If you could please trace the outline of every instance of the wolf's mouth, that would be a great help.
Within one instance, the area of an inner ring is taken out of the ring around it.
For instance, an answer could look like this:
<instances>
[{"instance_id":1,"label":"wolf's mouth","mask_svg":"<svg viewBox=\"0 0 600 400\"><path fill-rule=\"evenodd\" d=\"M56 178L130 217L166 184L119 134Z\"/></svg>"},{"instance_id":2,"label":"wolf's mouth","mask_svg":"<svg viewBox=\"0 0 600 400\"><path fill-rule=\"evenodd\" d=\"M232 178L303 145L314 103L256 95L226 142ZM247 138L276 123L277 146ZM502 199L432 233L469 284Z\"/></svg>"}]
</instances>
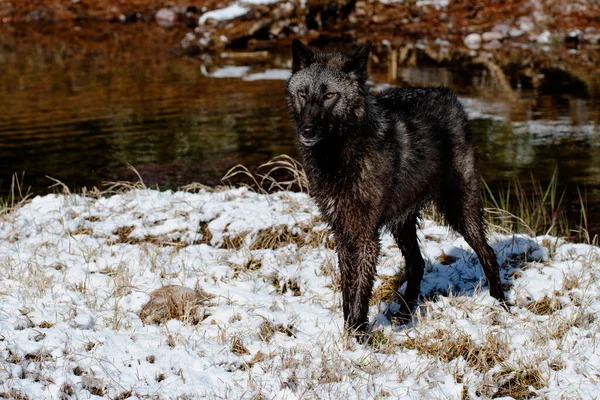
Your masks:
<instances>
[{"instance_id":1,"label":"wolf's mouth","mask_svg":"<svg viewBox=\"0 0 600 400\"><path fill-rule=\"evenodd\" d=\"M308 147L310 147L314 145L320 140L320 136L318 135L316 127L314 125L308 124L303 127L298 135L300 143Z\"/></svg>"},{"instance_id":2,"label":"wolf's mouth","mask_svg":"<svg viewBox=\"0 0 600 400\"><path fill-rule=\"evenodd\" d=\"M316 143L320 141L320 138L318 137L306 137L302 135L300 135L299 138L300 143L305 146L310 147L314 146Z\"/></svg>"}]
</instances>

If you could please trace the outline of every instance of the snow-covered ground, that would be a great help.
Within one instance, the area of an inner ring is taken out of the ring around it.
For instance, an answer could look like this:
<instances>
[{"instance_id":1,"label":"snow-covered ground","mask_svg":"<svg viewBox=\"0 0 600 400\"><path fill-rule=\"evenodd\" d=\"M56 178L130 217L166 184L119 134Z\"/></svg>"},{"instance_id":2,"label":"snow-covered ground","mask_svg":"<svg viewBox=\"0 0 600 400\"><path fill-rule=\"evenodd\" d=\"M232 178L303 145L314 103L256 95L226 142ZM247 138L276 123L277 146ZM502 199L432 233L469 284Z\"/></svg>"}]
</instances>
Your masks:
<instances>
[{"instance_id":1,"label":"snow-covered ground","mask_svg":"<svg viewBox=\"0 0 600 400\"><path fill-rule=\"evenodd\" d=\"M371 343L362 345L344 335L340 293L335 272L336 256L326 227L307 194L284 192L266 195L241 188L197 193L133 190L109 197L94 198L68 194L40 196L0 219L0 397L29 398L88 398L291 399L364 399L377 398L452 399L508 396L516 398L595 398L600 392L600 248L581 244L567 244L557 238L491 235L511 302L515 304L509 313L498 307L482 285L482 268L462 238L427 219L418 235L428 264L422 287L423 301L419 316L409 327L391 327L381 312L393 275L403 269L403 258L389 235L384 235L371 317L376 326ZM138 316L154 290L176 284L207 294L179 319L147 324Z\"/></svg>"}]
</instances>

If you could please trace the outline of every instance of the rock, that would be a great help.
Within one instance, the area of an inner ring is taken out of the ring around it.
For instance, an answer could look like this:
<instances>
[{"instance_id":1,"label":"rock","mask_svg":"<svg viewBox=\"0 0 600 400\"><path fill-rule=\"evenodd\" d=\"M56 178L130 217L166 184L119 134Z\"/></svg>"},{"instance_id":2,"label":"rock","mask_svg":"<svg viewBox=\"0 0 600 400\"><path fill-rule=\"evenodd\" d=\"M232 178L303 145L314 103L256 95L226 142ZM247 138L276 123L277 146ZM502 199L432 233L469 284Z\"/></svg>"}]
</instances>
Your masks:
<instances>
[{"instance_id":1,"label":"rock","mask_svg":"<svg viewBox=\"0 0 600 400\"><path fill-rule=\"evenodd\" d=\"M177 285L163 286L150 294L151 299L142 309L139 315L144 324L164 323L172 319L178 319L182 321L197 324L207 316L206 307L208 302L213 296L200 290L195 290Z\"/></svg>"},{"instance_id":2,"label":"rock","mask_svg":"<svg viewBox=\"0 0 600 400\"><path fill-rule=\"evenodd\" d=\"M577 30L573 30L575 31L568 32L570 33L565 37L564 42L567 47L574 48L578 47L579 43L580 43L580 39L582 35L581 31Z\"/></svg>"},{"instance_id":3,"label":"rock","mask_svg":"<svg viewBox=\"0 0 600 400\"><path fill-rule=\"evenodd\" d=\"M523 16L521 16L518 21L519 25L519 29L525 32L529 32L533 30L535 26L531 17Z\"/></svg>"},{"instance_id":4,"label":"rock","mask_svg":"<svg viewBox=\"0 0 600 400\"><path fill-rule=\"evenodd\" d=\"M501 23L499 24L495 24L492 29L493 32L498 32L502 34L503 36L507 36L508 35L511 28L510 26L506 24Z\"/></svg>"},{"instance_id":5,"label":"rock","mask_svg":"<svg viewBox=\"0 0 600 400\"><path fill-rule=\"evenodd\" d=\"M482 39L481 35L477 33L471 33L464 38L464 43L468 48L473 49L478 49L481 47Z\"/></svg>"},{"instance_id":6,"label":"rock","mask_svg":"<svg viewBox=\"0 0 600 400\"><path fill-rule=\"evenodd\" d=\"M155 20L157 21L159 25L164 26L171 26L177 22L178 20L178 15L175 11L165 8L158 10L155 16Z\"/></svg>"},{"instance_id":7,"label":"rock","mask_svg":"<svg viewBox=\"0 0 600 400\"><path fill-rule=\"evenodd\" d=\"M290 18L294 16L296 9L294 5L290 2L285 2L287 3L283 3L280 7L282 17L286 18Z\"/></svg>"},{"instance_id":8,"label":"rock","mask_svg":"<svg viewBox=\"0 0 600 400\"><path fill-rule=\"evenodd\" d=\"M551 40L551 35L549 31L545 31L537 37L536 41L541 44L549 44Z\"/></svg>"},{"instance_id":9,"label":"rock","mask_svg":"<svg viewBox=\"0 0 600 400\"><path fill-rule=\"evenodd\" d=\"M513 38L522 36L524 33L525 32L519 29L513 28L509 31L509 33L510 37L514 37Z\"/></svg>"},{"instance_id":10,"label":"rock","mask_svg":"<svg viewBox=\"0 0 600 400\"><path fill-rule=\"evenodd\" d=\"M138 14L134 13L124 13L119 16L119 20L123 23L134 23L138 21Z\"/></svg>"},{"instance_id":11,"label":"rock","mask_svg":"<svg viewBox=\"0 0 600 400\"><path fill-rule=\"evenodd\" d=\"M496 31L492 31L490 32L486 32L482 34L482 38L484 42L499 41L501 41L504 37L504 35L500 32Z\"/></svg>"},{"instance_id":12,"label":"rock","mask_svg":"<svg viewBox=\"0 0 600 400\"><path fill-rule=\"evenodd\" d=\"M493 40L491 41L486 43L482 46L484 50L488 50L488 51L492 50L496 50L502 47L502 45L500 41L498 40Z\"/></svg>"},{"instance_id":13,"label":"rock","mask_svg":"<svg viewBox=\"0 0 600 400\"><path fill-rule=\"evenodd\" d=\"M378 24L383 24L387 22L388 22L388 17L384 15L374 15L371 20L372 20L373 23Z\"/></svg>"}]
</instances>

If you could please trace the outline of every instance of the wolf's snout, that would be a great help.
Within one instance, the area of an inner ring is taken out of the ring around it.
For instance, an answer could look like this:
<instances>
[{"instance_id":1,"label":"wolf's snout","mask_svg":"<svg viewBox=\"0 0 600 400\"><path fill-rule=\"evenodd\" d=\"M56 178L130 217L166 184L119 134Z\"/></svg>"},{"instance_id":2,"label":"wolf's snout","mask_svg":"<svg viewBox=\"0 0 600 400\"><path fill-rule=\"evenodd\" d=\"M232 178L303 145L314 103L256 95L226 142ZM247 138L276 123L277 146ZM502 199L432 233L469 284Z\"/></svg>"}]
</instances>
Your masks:
<instances>
[{"instance_id":1,"label":"wolf's snout","mask_svg":"<svg viewBox=\"0 0 600 400\"><path fill-rule=\"evenodd\" d=\"M305 125L302 130L302 135L306 137L311 137L315 136L315 129L314 125Z\"/></svg>"},{"instance_id":2,"label":"wolf's snout","mask_svg":"<svg viewBox=\"0 0 600 400\"><path fill-rule=\"evenodd\" d=\"M312 146L318 142L320 138L318 136L316 127L312 124L308 124L303 126L300 131L299 139L302 144L306 146Z\"/></svg>"}]
</instances>

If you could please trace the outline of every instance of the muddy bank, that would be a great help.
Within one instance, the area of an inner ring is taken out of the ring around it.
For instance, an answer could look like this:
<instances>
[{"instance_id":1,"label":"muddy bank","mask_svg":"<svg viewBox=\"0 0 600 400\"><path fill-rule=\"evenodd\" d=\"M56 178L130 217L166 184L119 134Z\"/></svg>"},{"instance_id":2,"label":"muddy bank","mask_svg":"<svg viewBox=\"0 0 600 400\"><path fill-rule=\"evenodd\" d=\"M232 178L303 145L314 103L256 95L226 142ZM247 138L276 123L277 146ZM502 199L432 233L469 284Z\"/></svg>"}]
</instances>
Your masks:
<instances>
[{"instance_id":1,"label":"muddy bank","mask_svg":"<svg viewBox=\"0 0 600 400\"><path fill-rule=\"evenodd\" d=\"M0 0L0 20L17 30L34 29L50 34L58 34L65 40L88 41L92 47L109 38L124 24L159 25L158 35L149 37L147 50L163 47L179 55L196 58L207 64L226 63L232 58L264 59L287 50L292 39L299 38L314 45L338 45L359 41L373 41L375 45L373 65L384 64L393 70L396 65L415 65L419 63L447 64L476 63L493 71L511 74L518 70L519 79L501 83L513 87L523 84L535 86L542 70L550 68L569 72L584 80L600 70L600 4L596 2L578 1L568 3L549 1L509 0L499 2L432 0L401 2L393 0L337 1L310 0L303 2L292 0L213 0L198 2L147 0L109 0L101 2L64 0L10 1ZM88 24L109 20L112 24L100 24L96 32L82 34L76 24Z\"/></svg>"}]
</instances>

